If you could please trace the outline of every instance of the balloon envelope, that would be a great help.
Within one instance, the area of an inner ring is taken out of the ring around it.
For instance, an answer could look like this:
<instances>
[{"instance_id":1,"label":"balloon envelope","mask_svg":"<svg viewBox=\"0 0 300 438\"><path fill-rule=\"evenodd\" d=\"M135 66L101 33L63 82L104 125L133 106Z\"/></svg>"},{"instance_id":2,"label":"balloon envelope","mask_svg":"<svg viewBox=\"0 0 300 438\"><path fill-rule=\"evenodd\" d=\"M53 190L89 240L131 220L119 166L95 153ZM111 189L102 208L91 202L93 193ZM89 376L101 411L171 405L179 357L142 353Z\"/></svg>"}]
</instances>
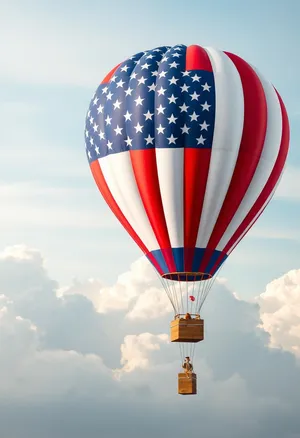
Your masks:
<instances>
[{"instance_id":1,"label":"balloon envelope","mask_svg":"<svg viewBox=\"0 0 300 438\"><path fill-rule=\"evenodd\" d=\"M185 281L205 280L213 276L260 215L272 197L282 173L289 146L289 123L282 99L272 85L257 71L237 55L210 48L179 45L172 47L161 47L136 54L115 67L103 80L91 101L86 120L86 150L91 170L99 189L110 208L163 278Z\"/></svg>"}]
</instances>

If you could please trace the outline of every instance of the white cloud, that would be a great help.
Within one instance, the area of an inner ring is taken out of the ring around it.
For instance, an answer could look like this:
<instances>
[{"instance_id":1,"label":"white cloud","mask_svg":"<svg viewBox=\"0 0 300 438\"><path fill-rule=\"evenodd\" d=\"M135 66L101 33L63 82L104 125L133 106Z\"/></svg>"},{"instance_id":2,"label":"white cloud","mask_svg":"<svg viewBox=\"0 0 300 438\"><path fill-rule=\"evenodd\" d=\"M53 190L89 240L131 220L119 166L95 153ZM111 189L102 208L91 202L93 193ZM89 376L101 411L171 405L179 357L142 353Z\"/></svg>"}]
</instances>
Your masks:
<instances>
[{"instance_id":1,"label":"white cloud","mask_svg":"<svg viewBox=\"0 0 300 438\"><path fill-rule=\"evenodd\" d=\"M72 295L77 294L85 296L90 299L93 303L98 313L106 313L113 310L127 310L132 302L137 299L135 306L130 310L129 317L136 317L138 314L145 313L145 307L148 303L147 297L153 302L153 298L150 292L165 294L162 290L153 289L152 284L157 282L157 278L153 268L146 259L143 257L133 263L129 271L120 275L114 285L110 287L105 287L99 280L91 279L86 283L81 283L76 279L71 286L62 288L57 292L61 295ZM146 291L144 296L139 293L142 290ZM161 303L166 305L166 301L162 299ZM155 305L158 303L155 299ZM155 312L158 312L156 307ZM150 314L147 311L147 316ZM150 290L148 289L150 285Z\"/></svg>"},{"instance_id":2,"label":"white cloud","mask_svg":"<svg viewBox=\"0 0 300 438\"><path fill-rule=\"evenodd\" d=\"M76 381L76 392L85 395L98 382L92 382L100 376L111 378L112 374L104 365L101 358L93 354L83 355L75 351L49 350L43 350L40 340L42 334L38 328L29 321L21 317L15 316L13 308L0 307L0 352L1 356L0 373L6 379L0 379L0 398L10 397L26 399L31 401L35 398L40 399L49 399L66 394L73 389Z\"/></svg>"},{"instance_id":3,"label":"white cloud","mask_svg":"<svg viewBox=\"0 0 300 438\"><path fill-rule=\"evenodd\" d=\"M128 335L124 337L124 342L121 346L121 365L124 366L120 369L114 370L115 376L119 377L124 373L128 373L132 372L138 368L142 369L146 369L155 365L150 363L149 352L160 350L161 344L165 344L169 342L169 336L165 334L154 335L150 333L144 333L137 335Z\"/></svg>"},{"instance_id":4,"label":"white cloud","mask_svg":"<svg viewBox=\"0 0 300 438\"><path fill-rule=\"evenodd\" d=\"M37 327L29 320L27 320L18 315L16 315L13 308L12 301L7 299L3 294L0 298L0 353L1 357L0 366L0 374L5 375L12 373L18 373L20 369L21 369L25 359L31 356L35 351L37 347ZM7 380L2 381L0 378L0 395L1 393L1 383L6 384Z\"/></svg>"},{"instance_id":5,"label":"white cloud","mask_svg":"<svg viewBox=\"0 0 300 438\"><path fill-rule=\"evenodd\" d=\"M208 438L214 438L221 435L225 438L251 437L268 438L274 435L274 430L282 436L292 438L300 429L297 410L300 400L300 372L292 353L268 348L269 334L257 327L260 317L258 304L248 303L235 297L224 280L218 282L205 307L205 341L198 345L194 363L198 378L198 396L191 398L177 397L177 367L180 363L177 348L168 340L169 315L159 315L163 303L148 300L158 318L124 318L138 302L142 289L146 295L155 287L156 277L151 268L139 260L132 266L130 271L120 276L114 286L107 290L112 302L116 301L116 309L98 300L95 292L103 289L102 281L94 281L86 291L83 284L60 289L60 297L56 297L57 284L48 278L43 266L43 258L38 251L21 246L7 248L0 256L0 406L1 431L5 436L43 438L61 437L78 438L83 435L94 437L108 429L112 438L134 434L143 424L144 438L161 434L179 437L188 432L190 436L197 436L201 421L201 432ZM289 286L289 299L296 299L295 285L298 281L298 275L284 280L284 284ZM18 416L22 412L22 428L12 419ZM50 427L64 418L57 433ZM123 303L119 299L123 292L126 297ZM94 306L98 307L103 313L97 313ZM49 421L49 409L51 409L51 425ZM135 290L131 299L130 288ZM284 299L278 289L280 301ZM143 306L135 309L138 314ZM39 427L34 421L39 418Z\"/></svg>"},{"instance_id":6,"label":"white cloud","mask_svg":"<svg viewBox=\"0 0 300 438\"><path fill-rule=\"evenodd\" d=\"M40 253L37 249L27 247L26 245L22 244L18 245L14 245L6 247L0 254L0 258L1 260L12 259L15 261L29 260L30 261L37 265L41 266L43 262L43 259Z\"/></svg>"},{"instance_id":7,"label":"white cloud","mask_svg":"<svg viewBox=\"0 0 300 438\"><path fill-rule=\"evenodd\" d=\"M296 354L300 357L300 270L292 270L281 277L274 280L266 286L265 292L260 295L257 300L261 308L262 327L271 334L270 343L271 347L282 348Z\"/></svg>"},{"instance_id":8,"label":"white cloud","mask_svg":"<svg viewBox=\"0 0 300 438\"><path fill-rule=\"evenodd\" d=\"M172 306L170 301L164 289L155 287L148 287L144 292L140 293L134 305L127 315L128 318L136 320L137 319L142 319L146 320L153 319L164 316L172 312Z\"/></svg>"}]
</instances>

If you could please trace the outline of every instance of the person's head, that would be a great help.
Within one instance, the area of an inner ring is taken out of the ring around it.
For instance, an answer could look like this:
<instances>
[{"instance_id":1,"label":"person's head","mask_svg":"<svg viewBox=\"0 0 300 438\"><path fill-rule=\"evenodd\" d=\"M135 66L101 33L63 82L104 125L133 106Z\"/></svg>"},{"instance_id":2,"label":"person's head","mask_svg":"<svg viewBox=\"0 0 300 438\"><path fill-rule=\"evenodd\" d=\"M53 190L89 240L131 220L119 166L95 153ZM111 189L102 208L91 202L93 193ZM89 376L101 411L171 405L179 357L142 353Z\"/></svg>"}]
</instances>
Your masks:
<instances>
[{"instance_id":1,"label":"person's head","mask_svg":"<svg viewBox=\"0 0 300 438\"><path fill-rule=\"evenodd\" d=\"M190 362L190 357L185 357L186 362Z\"/></svg>"}]
</instances>

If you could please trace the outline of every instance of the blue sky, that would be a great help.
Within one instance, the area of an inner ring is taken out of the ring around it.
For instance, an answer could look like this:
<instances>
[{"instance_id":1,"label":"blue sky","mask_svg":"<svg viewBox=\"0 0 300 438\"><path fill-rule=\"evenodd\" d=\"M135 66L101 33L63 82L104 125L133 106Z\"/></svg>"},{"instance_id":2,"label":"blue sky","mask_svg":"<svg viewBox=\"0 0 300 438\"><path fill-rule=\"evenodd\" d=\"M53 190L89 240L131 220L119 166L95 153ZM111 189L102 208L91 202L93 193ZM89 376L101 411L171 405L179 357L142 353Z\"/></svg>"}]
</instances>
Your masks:
<instances>
[{"instance_id":1,"label":"blue sky","mask_svg":"<svg viewBox=\"0 0 300 438\"><path fill-rule=\"evenodd\" d=\"M262 291L266 283L299 265L300 235L299 227L300 209L300 153L297 146L300 136L300 93L298 83L300 64L298 57L300 4L296 0L275 4L269 1L191 1L187 4L166 0L162 2L113 1L109 3L101 1L59 1L1 2L0 35L4 44L0 62L0 145L2 153L0 180L0 194L4 208L0 246L22 243L41 249L46 261L46 265L52 275L65 285L74 277L81 279L96 277L110 284L140 255L139 250L112 216L94 185L85 156L83 134L85 114L91 97L98 83L115 64L136 52L159 45L182 43L212 46L237 53L258 68L278 89L284 100L289 114L291 127L291 146L286 173L276 197L255 226L227 261L222 272L241 296L251 297Z\"/></svg>"}]
</instances>

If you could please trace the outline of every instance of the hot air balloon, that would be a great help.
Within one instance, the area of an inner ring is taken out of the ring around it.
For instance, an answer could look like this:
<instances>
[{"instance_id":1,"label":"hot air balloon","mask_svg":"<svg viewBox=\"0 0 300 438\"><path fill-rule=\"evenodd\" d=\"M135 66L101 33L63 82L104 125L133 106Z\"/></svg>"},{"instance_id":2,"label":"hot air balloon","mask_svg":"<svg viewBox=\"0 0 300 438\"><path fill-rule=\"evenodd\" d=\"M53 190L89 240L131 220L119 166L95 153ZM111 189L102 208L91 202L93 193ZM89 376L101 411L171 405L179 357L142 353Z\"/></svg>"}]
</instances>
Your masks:
<instances>
[{"instance_id":1,"label":"hot air balloon","mask_svg":"<svg viewBox=\"0 0 300 438\"><path fill-rule=\"evenodd\" d=\"M92 175L106 203L154 267L174 308L174 318L171 324L171 341L179 343L183 359L192 360L195 344L204 339L204 323L200 316L200 311L221 266L262 213L270 201L281 178L289 147L289 125L285 106L276 89L252 66L235 54L198 46L177 45L157 48L136 54L115 67L101 82L92 99L87 113L85 133L86 151ZM178 393L183 394L196 394L196 373L186 371L178 374Z\"/></svg>"}]
</instances>

